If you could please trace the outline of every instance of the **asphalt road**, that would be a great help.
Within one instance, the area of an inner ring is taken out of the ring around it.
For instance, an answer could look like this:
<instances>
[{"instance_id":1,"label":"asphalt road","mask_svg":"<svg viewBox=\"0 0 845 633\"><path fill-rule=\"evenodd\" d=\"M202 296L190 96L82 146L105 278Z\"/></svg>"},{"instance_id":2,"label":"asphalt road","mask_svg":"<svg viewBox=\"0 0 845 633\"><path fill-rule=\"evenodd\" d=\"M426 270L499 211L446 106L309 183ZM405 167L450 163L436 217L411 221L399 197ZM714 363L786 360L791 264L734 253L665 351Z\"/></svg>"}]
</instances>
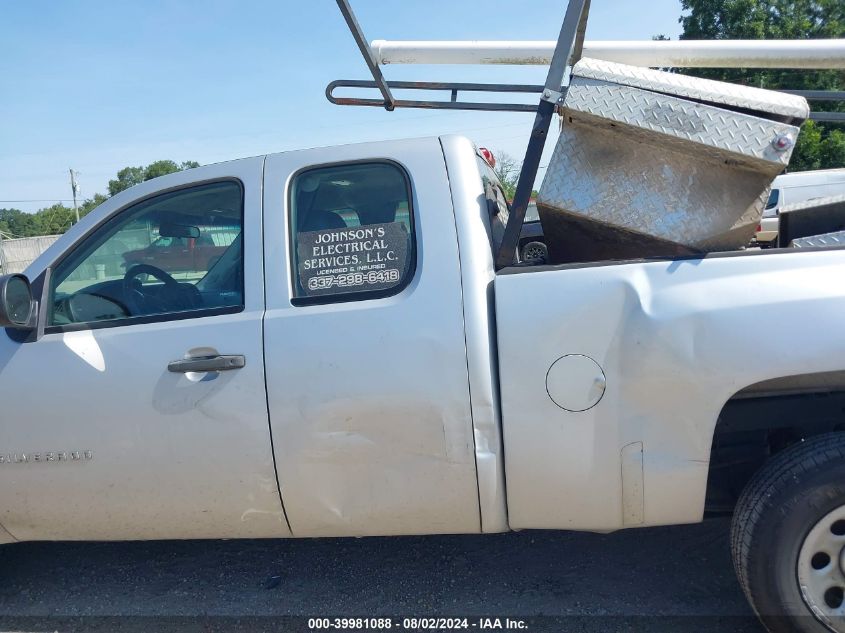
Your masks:
<instances>
[{"instance_id":1,"label":"asphalt road","mask_svg":"<svg viewBox=\"0 0 845 633\"><path fill-rule=\"evenodd\" d=\"M403 616L469 616L476 630L483 617L522 619L529 631L763 631L754 620L735 579L729 555L726 519L717 519L698 525L623 531L609 535L545 532L529 532L501 535L269 541L207 541L127 543L27 543L0 548L0 629L7 631L100 630L104 631L193 630L201 631L308 630L306 619L286 616L394 616L394 631Z\"/></svg>"}]
</instances>

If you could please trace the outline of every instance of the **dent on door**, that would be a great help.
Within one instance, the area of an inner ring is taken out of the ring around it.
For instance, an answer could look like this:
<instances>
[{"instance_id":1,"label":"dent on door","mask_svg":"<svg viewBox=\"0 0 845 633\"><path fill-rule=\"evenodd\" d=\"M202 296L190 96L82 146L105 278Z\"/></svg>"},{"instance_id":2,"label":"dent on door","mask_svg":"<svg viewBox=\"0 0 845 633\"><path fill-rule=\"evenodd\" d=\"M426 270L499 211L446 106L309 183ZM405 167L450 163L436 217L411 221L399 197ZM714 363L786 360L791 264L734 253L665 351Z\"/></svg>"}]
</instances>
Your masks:
<instances>
[{"instance_id":1,"label":"dent on door","mask_svg":"<svg viewBox=\"0 0 845 633\"><path fill-rule=\"evenodd\" d=\"M296 305L296 272L285 280L268 279L265 336L269 404L279 479L286 511L294 536L320 536L479 532L480 525L455 226L442 152L436 139L410 142L407 153L390 164L417 179L408 185L410 199L391 198L406 191L385 182L373 187L359 172L327 174L299 171L322 160L322 153L300 152L268 158L265 182L265 227L268 270L300 271L291 251L300 226L315 227L282 209L291 198L315 217L330 219L336 228L318 230L342 232L352 224L340 225L329 213L362 227L387 225L385 236L401 234L389 226L403 221L416 241L414 273L390 296L334 296L331 303ZM382 146L337 147L333 155L336 165L384 163ZM297 177L307 178L306 195L295 198ZM370 259L372 263L392 261L388 256ZM290 192L283 186L296 174ZM280 250L278 236L288 236ZM349 241L333 232L338 242Z\"/></svg>"}]
</instances>

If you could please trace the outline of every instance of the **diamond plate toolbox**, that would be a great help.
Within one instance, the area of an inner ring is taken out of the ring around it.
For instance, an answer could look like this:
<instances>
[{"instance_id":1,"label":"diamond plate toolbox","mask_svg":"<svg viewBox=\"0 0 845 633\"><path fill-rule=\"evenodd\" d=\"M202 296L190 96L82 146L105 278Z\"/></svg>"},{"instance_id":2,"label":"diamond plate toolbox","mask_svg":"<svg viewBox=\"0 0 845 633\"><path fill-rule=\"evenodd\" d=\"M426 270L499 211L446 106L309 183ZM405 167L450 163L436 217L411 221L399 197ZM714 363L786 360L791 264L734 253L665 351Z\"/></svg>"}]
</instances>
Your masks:
<instances>
[{"instance_id":1,"label":"diamond plate toolbox","mask_svg":"<svg viewBox=\"0 0 845 633\"><path fill-rule=\"evenodd\" d=\"M797 248L837 247L841 247L845 246L845 231L839 231L819 235L797 238L791 241L790 246Z\"/></svg>"},{"instance_id":2,"label":"diamond plate toolbox","mask_svg":"<svg viewBox=\"0 0 845 633\"><path fill-rule=\"evenodd\" d=\"M561 112L562 130L536 201L552 263L672 256L739 248L749 243L760 217L772 181L788 163L801 122L810 114L807 102L801 97L585 58L575 65Z\"/></svg>"}]
</instances>

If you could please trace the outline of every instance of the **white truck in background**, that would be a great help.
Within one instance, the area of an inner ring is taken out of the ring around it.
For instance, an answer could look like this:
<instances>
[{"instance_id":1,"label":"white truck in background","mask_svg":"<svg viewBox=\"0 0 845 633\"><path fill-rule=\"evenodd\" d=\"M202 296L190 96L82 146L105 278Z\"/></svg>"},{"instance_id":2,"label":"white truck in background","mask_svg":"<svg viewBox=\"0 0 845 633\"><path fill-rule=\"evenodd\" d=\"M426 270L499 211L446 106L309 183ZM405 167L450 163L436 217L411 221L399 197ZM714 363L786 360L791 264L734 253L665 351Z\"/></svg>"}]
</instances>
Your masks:
<instances>
[{"instance_id":1,"label":"white truck in background","mask_svg":"<svg viewBox=\"0 0 845 633\"><path fill-rule=\"evenodd\" d=\"M777 242L780 210L784 206L837 196L845 194L845 168L838 169L818 170L791 173L780 175L774 181L759 225L755 235L757 244L763 247L775 246Z\"/></svg>"}]
</instances>

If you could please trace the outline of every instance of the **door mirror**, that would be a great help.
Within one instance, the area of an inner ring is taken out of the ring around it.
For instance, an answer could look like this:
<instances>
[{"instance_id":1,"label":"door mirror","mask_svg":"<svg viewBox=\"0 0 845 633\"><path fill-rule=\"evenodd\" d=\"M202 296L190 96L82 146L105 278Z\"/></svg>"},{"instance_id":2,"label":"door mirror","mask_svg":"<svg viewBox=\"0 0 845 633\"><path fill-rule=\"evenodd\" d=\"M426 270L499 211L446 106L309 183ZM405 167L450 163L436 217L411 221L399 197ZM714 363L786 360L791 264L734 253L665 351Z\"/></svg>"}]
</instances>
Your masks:
<instances>
[{"instance_id":1,"label":"door mirror","mask_svg":"<svg viewBox=\"0 0 845 633\"><path fill-rule=\"evenodd\" d=\"M35 302L33 300L29 281L24 275L18 274L0 276L0 327L29 330L34 329L36 316Z\"/></svg>"}]
</instances>

